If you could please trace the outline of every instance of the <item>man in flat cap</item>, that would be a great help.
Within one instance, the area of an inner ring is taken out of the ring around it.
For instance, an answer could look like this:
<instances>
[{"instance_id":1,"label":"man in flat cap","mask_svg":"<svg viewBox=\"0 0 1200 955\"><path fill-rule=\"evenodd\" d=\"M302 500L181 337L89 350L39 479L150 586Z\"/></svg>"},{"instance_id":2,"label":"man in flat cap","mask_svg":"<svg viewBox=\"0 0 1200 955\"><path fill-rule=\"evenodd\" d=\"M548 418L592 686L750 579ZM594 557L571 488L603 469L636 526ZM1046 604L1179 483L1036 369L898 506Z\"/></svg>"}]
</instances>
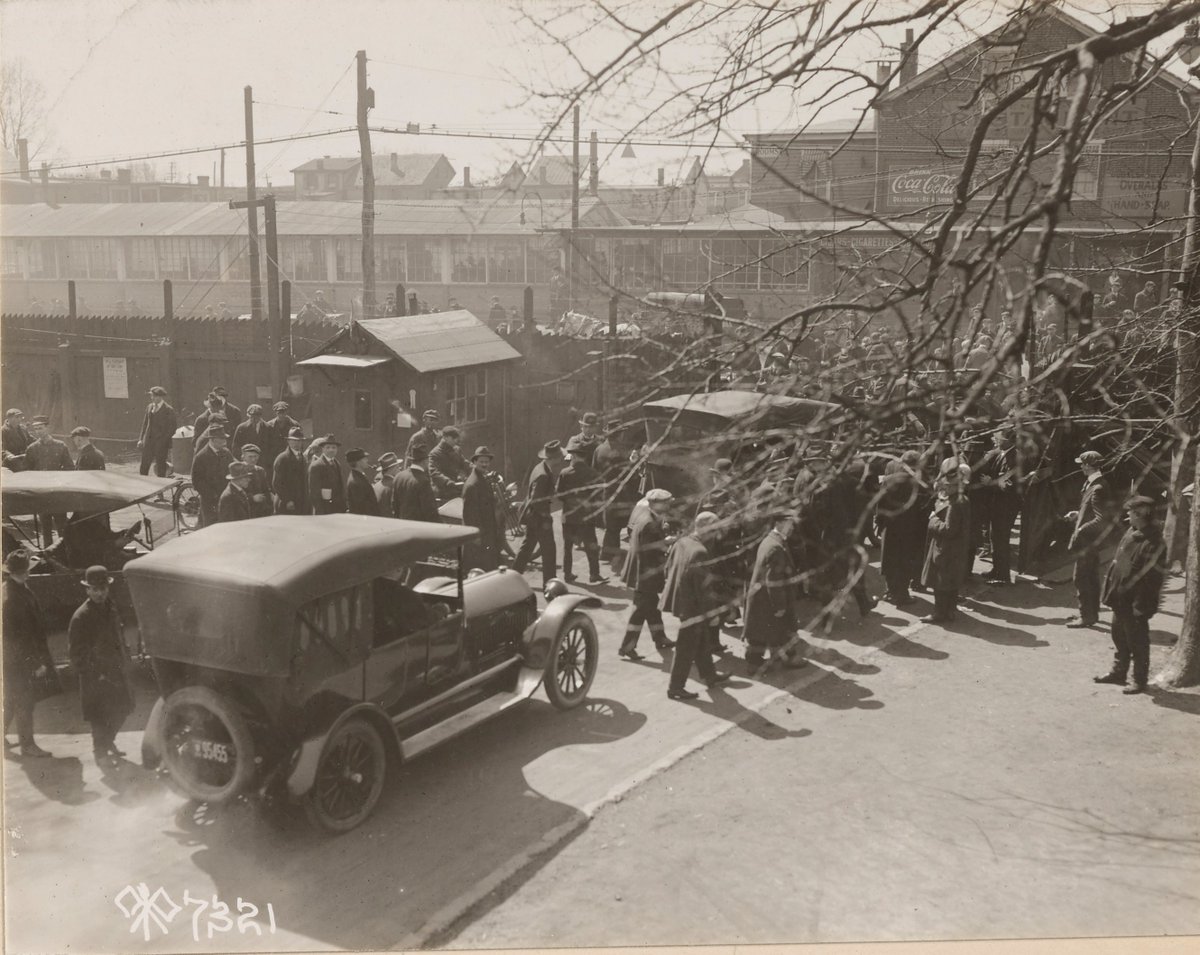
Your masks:
<instances>
[{"instance_id":1,"label":"man in flat cap","mask_svg":"<svg viewBox=\"0 0 1200 955\"><path fill-rule=\"evenodd\" d=\"M514 570L523 574L536 550L540 549L543 588L557 571L557 549L553 531L552 508L558 475L566 465L565 455L559 442L554 440L546 443L539 453L539 462L531 470L527 484L526 498L521 508L520 519L525 528L525 536L514 563Z\"/></svg>"},{"instance_id":2,"label":"man in flat cap","mask_svg":"<svg viewBox=\"0 0 1200 955\"><path fill-rule=\"evenodd\" d=\"M622 581L633 590L633 609L626 624L624 637L618 652L620 657L632 661L643 659L636 648L643 624L648 626L656 648L662 652L675 645L667 638L659 604L660 595L665 585L665 569L667 546L665 519L673 500L671 493L663 488L649 490L644 499L645 507L636 507L630 523L629 553L622 569Z\"/></svg>"},{"instance_id":3,"label":"man in flat cap","mask_svg":"<svg viewBox=\"0 0 1200 955\"><path fill-rule=\"evenodd\" d=\"M235 457L240 457L242 445L252 444L260 448L260 453L269 446L270 438L268 427L263 418L263 410L260 404L250 404L246 411L247 418L237 426L233 433L232 450Z\"/></svg>"},{"instance_id":4,"label":"man in flat cap","mask_svg":"<svg viewBox=\"0 0 1200 955\"><path fill-rule=\"evenodd\" d=\"M75 470L106 470L106 462L103 453L92 444L92 433L89 427L83 426L78 426L71 431L72 441L77 451Z\"/></svg>"},{"instance_id":5,"label":"man in flat cap","mask_svg":"<svg viewBox=\"0 0 1200 955\"><path fill-rule=\"evenodd\" d=\"M94 757L98 763L126 755L116 746L116 735L135 706L128 675L129 656L124 637L124 626L110 592L112 579L104 565L88 566L81 583L86 587L86 599L73 615L68 628L69 656L72 668L78 677L82 716L91 725Z\"/></svg>"},{"instance_id":6,"label":"man in flat cap","mask_svg":"<svg viewBox=\"0 0 1200 955\"><path fill-rule=\"evenodd\" d=\"M600 574L600 549L596 534L596 527L601 515L598 501L602 492L602 481L590 464L595 447L576 434L568 442L566 451L570 459L566 467L559 473L556 483L556 493L562 505L563 561L563 577L569 583L576 579L573 569L573 549L577 545L583 550L588 563L591 585L603 584L608 578Z\"/></svg>"},{"instance_id":7,"label":"man in flat cap","mask_svg":"<svg viewBox=\"0 0 1200 955\"><path fill-rule=\"evenodd\" d=\"M227 389L221 385L216 385L212 390L212 394L220 401L219 410L226 419L228 428L231 434L236 432L237 426L241 424L245 417L241 409L229 401Z\"/></svg>"},{"instance_id":8,"label":"man in flat cap","mask_svg":"<svg viewBox=\"0 0 1200 955\"><path fill-rule=\"evenodd\" d=\"M499 524L495 491L488 475L494 457L486 445L477 448L471 458L471 472L464 483L462 495L462 519L464 525L474 527L479 531L478 539L467 544L465 549L469 568L477 567L486 571L494 570L498 565L504 532Z\"/></svg>"},{"instance_id":9,"label":"man in flat cap","mask_svg":"<svg viewBox=\"0 0 1200 955\"><path fill-rule=\"evenodd\" d=\"M346 459L349 469L346 492L347 508L349 513L375 516L379 515L378 502L372 480L372 468L366 451L360 448L354 448L346 453Z\"/></svg>"},{"instance_id":10,"label":"man in flat cap","mask_svg":"<svg viewBox=\"0 0 1200 955\"><path fill-rule=\"evenodd\" d=\"M307 486L308 465L304 457L304 444L307 439L301 427L297 426L289 431L286 440L286 448L276 456L272 473L272 490L275 495L275 514L304 515L309 513Z\"/></svg>"},{"instance_id":11,"label":"man in flat cap","mask_svg":"<svg viewBox=\"0 0 1200 955\"><path fill-rule=\"evenodd\" d=\"M219 499L218 512L218 522L224 523L248 520L255 516L248 490L253 474L249 466L239 461L230 464L226 477L228 482Z\"/></svg>"},{"instance_id":12,"label":"man in flat cap","mask_svg":"<svg viewBox=\"0 0 1200 955\"><path fill-rule=\"evenodd\" d=\"M693 663L706 685L711 689L728 680L728 676L716 672L709 649L712 631L717 628L724 609L721 592L717 584L715 559L706 545L720 519L715 513L704 511L696 516L692 532L676 541L667 554L662 609L676 616L680 622L667 693L669 699L687 701L698 697L685 688Z\"/></svg>"},{"instance_id":13,"label":"man in flat cap","mask_svg":"<svg viewBox=\"0 0 1200 955\"><path fill-rule=\"evenodd\" d=\"M25 417L22 410L14 408L5 412L4 422L0 430L0 441L2 441L3 466L15 471L24 470L24 454L31 440L25 425Z\"/></svg>"},{"instance_id":14,"label":"man in flat cap","mask_svg":"<svg viewBox=\"0 0 1200 955\"><path fill-rule=\"evenodd\" d=\"M166 402L167 392L162 386L154 386L148 392L150 400L147 406L137 446L141 451L140 474L148 475L152 465L156 476L165 478L167 471L167 462L173 439L178 423L175 409Z\"/></svg>"},{"instance_id":15,"label":"man in flat cap","mask_svg":"<svg viewBox=\"0 0 1200 955\"><path fill-rule=\"evenodd\" d=\"M240 449L241 462L250 470L251 478L246 490L251 502L251 517L269 516L272 512L271 487L266 470L260 465L261 451L258 445L246 442Z\"/></svg>"},{"instance_id":16,"label":"man in flat cap","mask_svg":"<svg viewBox=\"0 0 1200 955\"><path fill-rule=\"evenodd\" d=\"M45 415L37 415L32 420L30 426L30 435L32 440L25 453L25 470L30 471L69 471L75 469L74 462L65 443L53 437L49 429L49 418ZM48 547L53 543L55 529L61 534L66 524L66 514L56 513L38 515L44 546Z\"/></svg>"},{"instance_id":17,"label":"man in flat cap","mask_svg":"<svg viewBox=\"0 0 1200 955\"><path fill-rule=\"evenodd\" d=\"M313 514L317 515L346 512L345 490L346 486L346 478L337 457L340 445L333 435L326 435L320 442L320 453L310 464L308 470L308 497Z\"/></svg>"},{"instance_id":18,"label":"man in flat cap","mask_svg":"<svg viewBox=\"0 0 1200 955\"><path fill-rule=\"evenodd\" d=\"M225 431L227 443L236 425L229 422L224 406L219 396L210 393L205 402L205 410L194 420L194 434L193 438L194 454L198 454L206 445L209 439L208 432L212 427L217 426Z\"/></svg>"},{"instance_id":19,"label":"man in flat cap","mask_svg":"<svg viewBox=\"0 0 1200 955\"><path fill-rule=\"evenodd\" d=\"M396 476L392 490L392 516L402 519L431 522L440 522L435 495L427 467L428 449L423 443L410 446L410 460L407 467Z\"/></svg>"},{"instance_id":20,"label":"man in flat cap","mask_svg":"<svg viewBox=\"0 0 1200 955\"><path fill-rule=\"evenodd\" d=\"M39 683L56 672L47 643L47 637L41 609L27 583L32 559L27 551L19 548L6 555L3 589L3 702L5 725L5 749L11 748L6 735L15 721L21 756L45 758L52 755L37 744L34 737L34 709L40 698Z\"/></svg>"},{"instance_id":21,"label":"man in flat cap","mask_svg":"<svg viewBox=\"0 0 1200 955\"><path fill-rule=\"evenodd\" d=\"M429 453L428 468L436 496L441 502L461 495L463 484L472 467L460 450L462 435L458 427L448 426L443 429L439 440Z\"/></svg>"},{"instance_id":22,"label":"man in flat cap","mask_svg":"<svg viewBox=\"0 0 1200 955\"><path fill-rule=\"evenodd\" d=\"M1079 509L1066 515L1066 519L1072 522L1073 528L1069 543L1069 550L1077 555L1073 577L1080 613L1066 621L1069 628L1092 628L1099 620L1101 589L1100 553L1116 524L1116 510L1112 492L1101 471L1102 457L1098 452L1090 450L1082 453L1076 459L1085 477Z\"/></svg>"},{"instance_id":23,"label":"man in flat cap","mask_svg":"<svg viewBox=\"0 0 1200 955\"><path fill-rule=\"evenodd\" d=\"M1119 543L1104 582L1103 603L1113 610L1111 637L1115 650L1112 666L1108 673L1094 678L1095 683L1124 685L1132 662L1134 680L1123 690L1126 695L1144 693L1148 682L1149 654L1149 621L1160 605L1162 586L1166 571L1166 551L1161 532L1154 518L1155 500L1144 496L1136 496L1127 501L1126 508L1130 526Z\"/></svg>"},{"instance_id":24,"label":"man in flat cap","mask_svg":"<svg viewBox=\"0 0 1200 955\"><path fill-rule=\"evenodd\" d=\"M289 415L289 403L281 400L274 403L272 407L275 416L267 422L268 435L265 446L263 446L264 462L271 462L268 472L272 474L274 461L287 447L288 436L292 429L300 427L299 423Z\"/></svg>"},{"instance_id":25,"label":"man in flat cap","mask_svg":"<svg viewBox=\"0 0 1200 955\"><path fill-rule=\"evenodd\" d=\"M409 440L406 450L406 460L411 461L413 448L419 444L424 445L426 450L425 458L427 461L428 453L436 446L440 439L440 434L437 426L440 416L439 412L435 409L426 409L422 415L422 427L412 434Z\"/></svg>"},{"instance_id":26,"label":"man in flat cap","mask_svg":"<svg viewBox=\"0 0 1200 955\"><path fill-rule=\"evenodd\" d=\"M228 447L228 435L221 424L209 426L206 431L203 445L193 459L191 477L192 483L200 498L201 503L200 518L202 527L217 523L219 503L228 482L227 476L234 459Z\"/></svg>"}]
</instances>

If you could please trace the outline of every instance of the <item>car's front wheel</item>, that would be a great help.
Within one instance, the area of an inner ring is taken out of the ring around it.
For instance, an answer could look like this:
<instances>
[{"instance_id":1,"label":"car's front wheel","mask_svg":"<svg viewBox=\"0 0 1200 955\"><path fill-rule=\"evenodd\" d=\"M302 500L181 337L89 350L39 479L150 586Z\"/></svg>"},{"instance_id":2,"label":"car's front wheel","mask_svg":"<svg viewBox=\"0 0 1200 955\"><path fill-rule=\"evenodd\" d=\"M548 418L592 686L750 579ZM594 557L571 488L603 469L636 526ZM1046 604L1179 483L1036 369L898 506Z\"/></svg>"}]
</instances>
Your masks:
<instances>
[{"instance_id":1,"label":"car's front wheel","mask_svg":"<svg viewBox=\"0 0 1200 955\"><path fill-rule=\"evenodd\" d=\"M377 729L368 721L354 716L341 724L328 739L321 755L313 786L305 798L305 812L314 825L331 832L346 832L362 823L373 811L381 796L386 776L387 762L386 746Z\"/></svg>"},{"instance_id":2,"label":"car's front wheel","mask_svg":"<svg viewBox=\"0 0 1200 955\"><path fill-rule=\"evenodd\" d=\"M550 702L559 709L571 709L581 704L585 699L595 676L598 663L598 638L595 625L587 614L577 611L567 617L552 644L543 682Z\"/></svg>"}]
</instances>

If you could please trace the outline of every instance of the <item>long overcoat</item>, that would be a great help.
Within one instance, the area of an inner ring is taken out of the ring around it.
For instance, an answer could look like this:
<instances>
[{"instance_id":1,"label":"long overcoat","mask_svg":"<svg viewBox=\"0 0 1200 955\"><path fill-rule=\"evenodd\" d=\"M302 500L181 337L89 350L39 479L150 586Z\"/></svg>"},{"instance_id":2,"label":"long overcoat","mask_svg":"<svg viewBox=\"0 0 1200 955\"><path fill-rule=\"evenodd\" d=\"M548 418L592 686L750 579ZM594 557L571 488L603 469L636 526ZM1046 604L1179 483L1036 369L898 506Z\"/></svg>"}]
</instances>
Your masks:
<instances>
[{"instance_id":1,"label":"long overcoat","mask_svg":"<svg viewBox=\"0 0 1200 955\"><path fill-rule=\"evenodd\" d=\"M968 564L967 560L970 549L970 503L962 494L953 494L949 497L939 497L935 502L928 523L926 555L922 573L922 583L933 590L956 591L966 582Z\"/></svg>"},{"instance_id":2,"label":"long overcoat","mask_svg":"<svg viewBox=\"0 0 1200 955\"><path fill-rule=\"evenodd\" d=\"M782 646L790 640L797 627L796 611L797 571L787 544L781 536L774 531L769 531L758 547L746 600L743 632L748 645L755 648L774 648Z\"/></svg>"},{"instance_id":3,"label":"long overcoat","mask_svg":"<svg viewBox=\"0 0 1200 955\"><path fill-rule=\"evenodd\" d=\"M73 615L68 628L69 653L71 664L79 679L82 714L85 720L119 723L133 711L133 698L127 674L128 654L123 637L123 625L111 597L101 606L88 599Z\"/></svg>"},{"instance_id":4,"label":"long overcoat","mask_svg":"<svg viewBox=\"0 0 1200 955\"><path fill-rule=\"evenodd\" d=\"M633 518L630 528L629 553L622 570L623 582L636 592L658 595L665 585L665 565L667 545L665 538L665 528L662 520L647 507Z\"/></svg>"}]
</instances>

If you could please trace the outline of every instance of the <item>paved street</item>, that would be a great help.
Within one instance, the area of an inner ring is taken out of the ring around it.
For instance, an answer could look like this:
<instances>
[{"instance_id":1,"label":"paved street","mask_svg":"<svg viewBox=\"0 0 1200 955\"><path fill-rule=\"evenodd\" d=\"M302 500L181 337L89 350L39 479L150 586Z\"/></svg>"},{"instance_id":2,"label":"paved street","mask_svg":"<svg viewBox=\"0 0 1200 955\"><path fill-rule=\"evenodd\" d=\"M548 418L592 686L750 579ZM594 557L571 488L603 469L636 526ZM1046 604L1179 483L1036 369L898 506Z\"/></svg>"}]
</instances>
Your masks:
<instances>
[{"instance_id":1,"label":"paved street","mask_svg":"<svg viewBox=\"0 0 1200 955\"><path fill-rule=\"evenodd\" d=\"M236 946L254 948L374 948L431 944L477 947L723 942L1196 931L1197 822L1191 744L1200 696L1183 694L1128 698L1088 680L1108 662L1107 635L1064 630L1067 590L1029 584L987 592L959 633L927 628L890 609L860 625L851 609L829 640L812 639L810 669L751 680L739 660L728 664L738 679L689 706L666 700L663 659L630 665L615 656L627 602L618 588L598 587L602 661L589 706L564 715L538 700L405 767L368 824L341 838L320 837L295 820L267 820L248 803L215 810L189 803L133 763L103 774L96 768L73 695L38 710L42 739L56 760L6 762L8 947L16 951L213 950L207 919L188 904L162 931L131 924L113 902L126 886L162 887L174 903L203 897L273 906L276 933L238 936ZM146 698L119 741L136 761L142 724L153 694ZM1178 623L1179 597L1171 596L1156 639Z\"/></svg>"}]
</instances>

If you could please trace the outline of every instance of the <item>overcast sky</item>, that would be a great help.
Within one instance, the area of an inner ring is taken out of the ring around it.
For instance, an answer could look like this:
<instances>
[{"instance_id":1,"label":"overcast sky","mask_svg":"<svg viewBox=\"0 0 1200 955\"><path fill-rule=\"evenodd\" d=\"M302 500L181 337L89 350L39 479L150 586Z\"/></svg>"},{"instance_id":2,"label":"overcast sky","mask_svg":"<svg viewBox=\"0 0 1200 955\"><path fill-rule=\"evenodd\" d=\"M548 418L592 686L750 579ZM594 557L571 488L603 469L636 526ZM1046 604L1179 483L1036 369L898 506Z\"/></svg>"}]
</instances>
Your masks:
<instances>
[{"instance_id":1,"label":"overcast sky","mask_svg":"<svg viewBox=\"0 0 1200 955\"><path fill-rule=\"evenodd\" d=\"M243 140L243 86L253 85L257 139L354 124L356 49L368 51L370 83L377 92L372 124L404 124L534 135L557 103L529 99L521 86L546 89L550 82L575 80L572 63L520 19L514 0L4 0L0 7L0 50L5 58L19 58L46 89L53 156L62 162L79 162ZM514 159L528 162L529 143L373 134L374 152L446 152L458 172L469 164L476 180L494 174ZM257 150L259 182L291 183L290 169L317 155L357 155L356 135L263 147ZM782 92L733 117L736 130L791 128L801 119L788 95ZM637 110L610 102L595 104L584 117L583 134L597 128L603 138L637 120ZM593 63L614 47L614 36L591 30L578 40L576 52ZM176 158L178 178L212 173L217 154ZM899 42L900 36L864 40L855 52L865 60L882 55L884 42ZM711 172L737 166L742 153L727 147L709 162ZM244 183L244 154L227 153L227 182ZM932 59L964 40L961 33L937 39L921 55ZM684 155L684 150L638 148L639 159L665 161ZM979 0L977 21L985 26L1003 0ZM694 66L695 50L679 49L679 66ZM160 175L166 176L172 159L155 160ZM525 0L525 9L539 10L538 0Z\"/></svg>"}]
</instances>

